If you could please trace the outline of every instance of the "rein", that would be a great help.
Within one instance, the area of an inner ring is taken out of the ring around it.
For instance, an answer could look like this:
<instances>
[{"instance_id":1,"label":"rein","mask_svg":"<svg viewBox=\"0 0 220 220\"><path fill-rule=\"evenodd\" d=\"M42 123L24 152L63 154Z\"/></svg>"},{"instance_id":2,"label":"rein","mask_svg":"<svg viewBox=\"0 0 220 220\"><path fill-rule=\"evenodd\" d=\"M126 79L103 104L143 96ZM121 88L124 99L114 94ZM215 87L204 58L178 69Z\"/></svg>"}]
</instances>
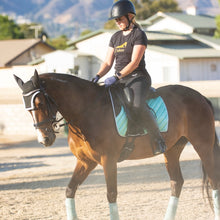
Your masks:
<instances>
[{"instance_id":1,"label":"rein","mask_svg":"<svg viewBox=\"0 0 220 220\"><path fill-rule=\"evenodd\" d=\"M46 91L44 87L40 86L40 88L33 91L27 94L23 94L23 98L31 95L31 100L29 100L31 107L27 108L26 106L26 109L30 111L34 111L38 109L36 107L34 104L34 98L40 93L42 93L44 96L45 97L48 114L48 118L44 120L33 124L34 128L48 131L49 130L45 125L49 123L53 124L52 125L52 128L55 133L59 133L59 128L69 124L73 127L73 129L69 126L70 131L78 137L85 141L86 139L85 137L76 126L72 125L71 121L60 124L58 123L60 122L64 119L63 116L61 118L57 119L56 118L56 113L55 114L52 112L57 112L58 111L58 107L55 101ZM106 94L107 89L105 89L105 92L101 95L97 97L93 103L93 105L94 105L103 98ZM53 111L53 107L56 106L56 111ZM25 103L25 98L24 101Z\"/></svg>"}]
</instances>

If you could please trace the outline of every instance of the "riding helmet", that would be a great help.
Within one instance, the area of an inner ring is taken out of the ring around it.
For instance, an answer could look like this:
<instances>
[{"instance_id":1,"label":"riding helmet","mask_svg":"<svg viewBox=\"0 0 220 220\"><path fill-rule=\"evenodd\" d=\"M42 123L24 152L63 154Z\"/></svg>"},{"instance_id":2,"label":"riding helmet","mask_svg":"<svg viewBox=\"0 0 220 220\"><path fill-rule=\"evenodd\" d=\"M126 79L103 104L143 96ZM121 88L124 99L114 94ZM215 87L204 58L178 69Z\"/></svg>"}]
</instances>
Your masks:
<instances>
[{"instance_id":1,"label":"riding helmet","mask_svg":"<svg viewBox=\"0 0 220 220\"><path fill-rule=\"evenodd\" d=\"M109 20L116 19L123 16L128 15L126 14L131 13L135 15L136 15L136 13L135 8L132 2L128 0L120 0L113 4L113 5L110 12Z\"/></svg>"}]
</instances>

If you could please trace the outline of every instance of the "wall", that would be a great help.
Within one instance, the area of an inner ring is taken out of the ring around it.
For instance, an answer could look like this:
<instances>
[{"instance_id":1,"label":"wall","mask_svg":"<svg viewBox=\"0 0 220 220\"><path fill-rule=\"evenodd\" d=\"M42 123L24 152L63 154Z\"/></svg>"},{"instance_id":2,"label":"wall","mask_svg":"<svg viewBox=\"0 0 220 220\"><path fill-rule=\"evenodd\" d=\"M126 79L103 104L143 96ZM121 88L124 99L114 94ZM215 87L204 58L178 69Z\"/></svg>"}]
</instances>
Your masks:
<instances>
[{"instance_id":1,"label":"wall","mask_svg":"<svg viewBox=\"0 0 220 220\"><path fill-rule=\"evenodd\" d=\"M113 33L114 32L105 32L103 33L88 39L80 42L76 44L76 46L79 52L93 55L100 59L104 61L107 51L110 39Z\"/></svg>"},{"instance_id":2,"label":"wall","mask_svg":"<svg viewBox=\"0 0 220 220\"><path fill-rule=\"evenodd\" d=\"M92 72L88 74L91 75L94 77L100 67L101 64L105 59L107 53L109 42L111 37L114 32L105 32L103 33L88 39L80 42L76 44L79 53L83 53L94 56L95 58L96 59L92 59L90 65L91 63L90 68L92 68ZM115 71L113 67L109 72L102 80L108 76L112 75ZM90 79L92 78L90 77L89 77Z\"/></svg>"},{"instance_id":3,"label":"wall","mask_svg":"<svg viewBox=\"0 0 220 220\"><path fill-rule=\"evenodd\" d=\"M177 33L186 34L191 34L193 31L191 27L174 19L167 17L168 18L164 18L158 22L157 22L146 29L150 31L155 31L172 30Z\"/></svg>"},{"instance_id":4,"label":"wall","mask_svg":"<svg viewBox=\"0 0 220 220\"><path fill-rule=\"evenodd\" d=\"M180 63L180 81L190 81L209 80L220 80L220 63L219 59L215 58L207 58L205 59L190 59L181 60Z\"/></svg>"},{"instance_id":5,"label":"wall","mask_svg":"<svg viewBox=\"0 0 220 220\"><path fill-rule=\"evenodd\" d=\"M151 50L149 45L149 47L145 53L146 67L148 71L151 76L153 84L154 83L174 83L179 82L179 61L177 57L171 56Z\"/></svg>"},{"instance_id":6,"label":"wall","mask_svg":"<svg viewBox=\"0 0 220 220\"><path fill-rule=\"evenodd\" d=\"M59 50L53 52L42 56L44 58L45 62L41 65L45 67L44 72L52 72L56 71L58 73L67 73L69 69L73 69L74 67L74 57L77 56L72 53Z\"/></svg>"},{"instance_id":7,"label":"wall","mask_svg":"<svg viewBox=\"0 0 220 220\"><path fill-rule=\"evenodd\" d=\"M10 66L21 65L25 65L30 62L41 57L44 54L54 51L53 49L48 46L47 46L42 43L38 43L37 45L31 48L25 52L16 59L9 63Z\"/></svg>"},{"instance_id":8,"label":"wall","mask_svg":"<svg viewBox=\"0 0 220 220\"><path fill-rule=\"evenodd\" d=\"M14 73L16 75L23 79L23 81L25 81L29 80L34 73L35 69L37 69L39 74L40 72L41 74L41 68L40 70L39 66L12 66L14 67L6 68L0 68L0 88L18 88L17 84L13 76Z\"/></svg>"},{"instance_id":9,"label":"wall","mask_svg":"<svg viewBox=\"0 0 220 220\"><path fill-rule=\"evenodd\" d=\"M33 126L33 122L30 114L24 109L24 105L22 104L1 104L0 102L0 135L11 135L15 134L18 135L35 135L35 130Z\"/></svg>"},{"instance_id":10,"label":"wall","mask_svg":"<svg viewBox=\"0 0 220 220\"><path fill-rule=\"evenodd\" d=\"M12 74L14 74L20 77L24 82L29 80L34 73L36 67L28 66L17 66L19 67L6 68L0 69L0 135L35 135L35 130L33 126L33 122L30 114L25 110L22 99L22 92L18 86Z\"/></svg>"}]
</instances>

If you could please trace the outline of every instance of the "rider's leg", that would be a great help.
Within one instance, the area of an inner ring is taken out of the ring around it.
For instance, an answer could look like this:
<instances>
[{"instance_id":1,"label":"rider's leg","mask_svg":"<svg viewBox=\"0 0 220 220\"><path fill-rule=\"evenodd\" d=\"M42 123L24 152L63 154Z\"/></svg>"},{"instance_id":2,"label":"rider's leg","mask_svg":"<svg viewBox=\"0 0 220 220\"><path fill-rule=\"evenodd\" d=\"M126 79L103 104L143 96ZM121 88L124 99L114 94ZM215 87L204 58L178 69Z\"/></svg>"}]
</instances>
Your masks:
<instances>
[{"instance_id":1,"label":"rider's leg","mask_svg":"<svg viewBox=\"0 0 220 220\"><path fill-rule=\"evenodd\" d=\"M147 105L146 103L145 109L143 106L136 108L137 115L138 113L140 120L141 127L142 126L147 129L147 131L149 134L151 139L151 143L153 147L153 152L155 155L160 153L164 153L166 149L166 145L162 136L160 132L156 121L151 111Z\"/></svg>"},{"instance_id":2,"label":"rider's leg","mask_svg":"<svg viewBox=\"0 0 220 220\"><path fill-rule=\"evenodd\" d=\"M133 101L133 106L137 116L137 118L140 118L140 124L147 129L148 132L151 138L154 153L155 154L163 153L166 149L166 146L163 138L160 133L157 123L151 111L147 105L146 102L147 92L149 88L149 84L147 80L145 78L141 78L141 80L136 80L132 83L131 83L130 87L133 91L134 96Z\"/></svg>"}]
</instances>

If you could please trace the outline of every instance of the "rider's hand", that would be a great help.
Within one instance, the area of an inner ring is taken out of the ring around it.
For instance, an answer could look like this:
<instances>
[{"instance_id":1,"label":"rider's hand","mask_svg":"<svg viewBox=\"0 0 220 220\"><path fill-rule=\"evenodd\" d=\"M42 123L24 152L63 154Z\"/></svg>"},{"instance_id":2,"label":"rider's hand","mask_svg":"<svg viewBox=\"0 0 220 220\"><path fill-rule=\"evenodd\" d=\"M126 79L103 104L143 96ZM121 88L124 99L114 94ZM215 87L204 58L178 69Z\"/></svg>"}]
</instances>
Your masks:
<instances>
[{"instance_id":1,"label":"rider's hand","mask_svg":"<svg viewBox=\"0 0 220 220\"><path fill-rule=\"evenodd\" d=\"M98 76L97 74L92 80L93 83L97 83L100 78L99 74Z\"/></svg>"},{"instance_id":2,"label":"rider's hand","mask_svg":"<svg viewBox=\"0 0 220 220\"><path fill-rule=\"evenodd\" d=\"M115 76L111 76L111 77L106 78L104 82L106 88L114 84L118 79L119 78Z\"/></svg>"}]
</instances>

